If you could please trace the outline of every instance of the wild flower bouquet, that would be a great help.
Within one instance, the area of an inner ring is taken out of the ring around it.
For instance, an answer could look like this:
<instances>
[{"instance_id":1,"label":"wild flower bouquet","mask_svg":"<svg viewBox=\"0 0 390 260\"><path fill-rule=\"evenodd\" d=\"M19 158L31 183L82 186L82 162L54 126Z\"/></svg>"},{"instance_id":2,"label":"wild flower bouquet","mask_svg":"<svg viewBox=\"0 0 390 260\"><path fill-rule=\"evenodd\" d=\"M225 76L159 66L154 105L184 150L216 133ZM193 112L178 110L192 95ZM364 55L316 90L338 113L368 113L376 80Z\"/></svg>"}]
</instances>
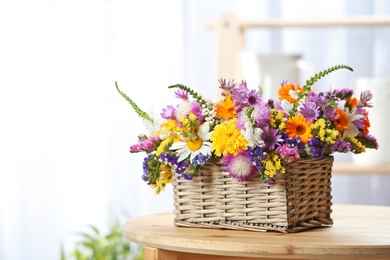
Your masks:
<instances>
[{"instance_id":1,"label":"wild flower bouquet","mask_svg":"<svg viewBox=\"0 0 390 260\"><path fill-rule=\"evenodd\" d=\"M316 93L311 88L314 83L324 76L338 69L353 69L344 65L338 65L318 73L308 80L304 86L287 81L282 82L278 92L279 100L263 100L261 90L250 90L245 81L238 83L221 79L219 83L222 90L221 100L215 103L203 99L198 93L183 85L179 84L168 87L175 90L175 96L182 101L176 105L169 105L162 109L160 118L152 118L142 110L124 93L116 86L119 93L131 104L135 111L153 130L139 136L139 142L130 147L130 153L147 152L143 164L143 179L158 194L167 184L172 182L172 174L178 174L189 180L212 158L221 158L229 175L239 182L261 175L263 181L272 184L276 173L285 173L284 164L299 158L312 158L316 159L328 156L335 152L346 153L362 153L368 148L378 149L378 142L369 132L370 125L367 108L371 107L372 94L368 91L361 92L359 97L354 97L353 89L329 89L328 91Z\"/></svg>"}]
</instances>

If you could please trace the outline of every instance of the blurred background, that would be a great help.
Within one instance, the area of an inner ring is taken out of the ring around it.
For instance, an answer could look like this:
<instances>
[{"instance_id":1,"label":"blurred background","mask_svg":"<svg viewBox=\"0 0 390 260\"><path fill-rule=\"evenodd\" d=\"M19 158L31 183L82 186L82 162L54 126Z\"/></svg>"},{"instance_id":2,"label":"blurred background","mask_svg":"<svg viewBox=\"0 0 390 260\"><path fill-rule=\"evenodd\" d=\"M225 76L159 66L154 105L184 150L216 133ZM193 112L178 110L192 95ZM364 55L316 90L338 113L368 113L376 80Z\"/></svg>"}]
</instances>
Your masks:
<instances>
[{"instance_id":1,"label":"blurred background","mask_svg":"<svg viewBox=\"0 0 390 260\"><path fill-rule=\"evenodd\" d=\"M157 114L166 104L174 102L173 93L167 86L178 83L189 86L210 99L214 98L220 65L220 48L232 44L232 39L219 39L216 29L206 28L206 24L217 21L221 14L229 13L245 20L266 20L270 18L296 19L300 20L333 19L354 16L390 17L390 2L383 0L247 0L219 0L213 1L159 0L130 1L115 0L0 0L0 260L30 259L59 259L61 245L66 249L71 248L75 240L74 232L85 230L89 224L105 230L108 222L173 210L173 199L171 186L158 196L141 180L143 154L129 154L129 146L137 142L137 135L143 131L142 121L115 89L115 82L143 109ZM338 71L315 84L318 89L341 88L359 86L369 89L372 84L384 100L376 117L377 128L386 129L390 84L390 27L317 28L302 28L252 29L245 32L244 50L259 55L295 55L305 62L299 71L299 80L302 85L312 71L320 71L337 64L345 64L354 68L354 72ZM371 171L357 174L333 173L333 203L338 204L357 204L390 205L390 174ZM363 162L368 164L382 152L381 160L377 164L390 163L388 140L370 157L361 154L357 159L350 155L336 155L336 162L345 163ZM250 88L257 88L256 77L248 75Z\"/></svg>"}]
</instances>

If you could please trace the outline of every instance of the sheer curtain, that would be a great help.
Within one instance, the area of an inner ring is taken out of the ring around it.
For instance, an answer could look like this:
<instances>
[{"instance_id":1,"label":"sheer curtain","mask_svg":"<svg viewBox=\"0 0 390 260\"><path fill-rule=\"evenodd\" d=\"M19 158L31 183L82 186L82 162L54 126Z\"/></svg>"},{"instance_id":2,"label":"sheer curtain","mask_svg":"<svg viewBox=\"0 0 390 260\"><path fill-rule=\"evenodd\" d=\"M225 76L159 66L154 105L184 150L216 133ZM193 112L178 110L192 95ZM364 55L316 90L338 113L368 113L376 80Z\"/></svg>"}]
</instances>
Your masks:
<instances>
[{"instance_id":1,"label":"sheer curtain","mask_svg":"<svg viewBox=\"0 0 390 260\"><path fill-rule=\"evenodd\" d=\"M137 134L143 130L141 122L126 102L116 91L114 81L146 110L154 106L159 110L166 101L160 97L171 95L166 86L183 81L182 4L179 0L159 1L87 1L52 0L31 1L0 1L0 123L0 259L58 259L61 243L69 250L76 237L73 232L86 231L88 225L92 224L104 230L108 222L116 218L122 219L155 212L172 210L170 190L157 198L142 182L142 157L129 155L129 144L136 142Z\"/></svg>"},{"instance_id":2,"label":"sheer curtain","mask_svg":"<svg viewBox=\"0 0 390 260\"><path fill-rule=\"evenodd\" d=\"M216 32L205 30L204 23L215 20L221 12L234 12L247 19L262 19L272 16L281 16L290 18L331 17L353 14L390 14L390 5L385 1L347 1L323 0L319 1L297 0L291 1L257 0L243 1L235 0L197 1L175 0L161 1L87 0L0 1L0 255L0 259L58 259L61 242L69 249L75 239L73 232L84 231L90 223L104 230L108 221L117 218L124 219L173 209L172 188L157 196L141 181L143 155L129 155L129 145L136 142L137 136L143 129L141 121L115 89L114 82L118 81L119 87L137 102L141 108L159 113L160 109L169 102L174 102L172 92L165 87L177 83L183 83L202 93L206 98L212 98L216 86L215 71ZM343 86L348 85L356 76L388 76L389 61L381 57L389 57L389 29L363 29L348 31L342 29L298 30L262 31L248 33L247 48L262 52L279 51L289 53L298 52L321 69L338 62L348 64L355 68L353 76L337 75L324 82L324 86L337 81ZM365 203L390 205L388 188L390 180L387 176L336 177L334 181L334 200L341 203Z\"/></svg>"}]
</instances>

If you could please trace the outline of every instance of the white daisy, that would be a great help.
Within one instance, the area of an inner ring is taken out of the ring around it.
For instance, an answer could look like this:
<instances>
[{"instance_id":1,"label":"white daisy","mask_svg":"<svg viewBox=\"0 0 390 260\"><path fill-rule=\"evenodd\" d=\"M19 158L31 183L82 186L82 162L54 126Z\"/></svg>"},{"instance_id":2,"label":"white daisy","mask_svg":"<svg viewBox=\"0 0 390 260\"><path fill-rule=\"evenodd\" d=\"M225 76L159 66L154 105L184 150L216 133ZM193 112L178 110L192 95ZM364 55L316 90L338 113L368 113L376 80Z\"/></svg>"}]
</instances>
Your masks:
<instances>
[{"instance_id":1,"label":"white daisy","mask_svg":"<svg viewBox=\"0 0 390 260\"><path fill-rule=\"evenodd\" d=\"M212 149L211 148L211 142L207 140L209 140L212 133L208 131L210 131L210 127L208 123L204 123L199 129L198 133L198 137L193 141L188 140L182 136L180 136L182 142L177 142L173 144L170 148L170 150L176 150L176 152L179 157L178 162L183 161L190 155L190 162L199 154L211 156Z\"/></svg>"}]
</instances>

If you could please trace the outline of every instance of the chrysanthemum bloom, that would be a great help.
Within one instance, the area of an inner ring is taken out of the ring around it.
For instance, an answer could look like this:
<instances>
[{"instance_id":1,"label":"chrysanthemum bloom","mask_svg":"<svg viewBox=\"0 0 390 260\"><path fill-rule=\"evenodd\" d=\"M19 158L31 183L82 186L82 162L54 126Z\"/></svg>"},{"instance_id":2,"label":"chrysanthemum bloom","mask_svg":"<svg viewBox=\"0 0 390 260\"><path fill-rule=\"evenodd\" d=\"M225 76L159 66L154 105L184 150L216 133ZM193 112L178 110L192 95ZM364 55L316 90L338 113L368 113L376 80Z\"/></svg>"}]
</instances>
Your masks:
<instances>
[{"instance_id":1,"label":"chrysanthemum bloom","mask_svg":"<svg viewBox=\"0 0 390 260\"><path fill-rule=\"evenodd\" d=\"M235 156L229 154L223 157L223 162L226 166L226 171L229 172L229 176L230 176L235 179L239 182L249 179L254 176L258 174L259 174L256 167L254 166L250 157L248 157L246 152L242 152Z\"/></svg>"},{"instance_id":2,"label":"chrysanthemum bloom","mask_svg":"<svg viewBox=\"0 0 390 260\"><path fill-rule=\"evenodd\" d=\"M218 118L222 118L228 120L233 118L236 113L235 107L234 106L233 101L230 95L226 95L225 99L220 102L220 103L215 105L216 111L216 115Z\"/></svg>"},{"instance_id":3,"label":"chrysanthemum bloom","mask_svg":"<svg viewBox=\"0 0 390 260\"><path fill-rule=\"evenodd\" d=\"M300 137L301 141L305 144L307 143L309 139L313 137L311 133L311 126L310 122L306 121L305 117L301 115L298 115L291 118L290 117L286 123L286 131L287 135L291 138Z\"/></svg>"},{"instance_id":4,"label":"chrysanthemum bloom","mask_svg":"<svg viewBox=\"0 0 390 260\"><path fill-rule=\"evenodd\" d=\"M236 155L247 148L248 144L247 140L245 139L240 130L236 128L236 119L234 119L224 122L216 126L210 138L212 142L212 149L216 156L220 156L229 154Z\"/></svg>"},{"instance_id":5,"label":"chrysanthemum bloom","mask_svg":"<svg viewBox=\"0 0 390 260\"><path fill-rule=\"evenodd\" d=\"M290 103L294 103L297 99L297 98L296 94L301 91L302 91L302 87L298 84L294 85L293 83L289 82L283 82L281 87L278 91L279 99L282 100L286 100Z\"/></svg>"},{"instance_id":6,"label":"chrysanthemum bloom","mask_svg":"<svg viewBox=\"0 0 390 260\"><path fill-rule=\"evenodd\" d=\"M208 141L212 132L210 132L210 126L205 122L199 129L198 133L196 138L192 140L189 140L181 135L181 141L173 143L169 150L176 150L176 153L179 157L178 161L184 161L189 155L191 161L199 154L207 155L211 156L211 143Z\"/></svg>"}]
</instances>

